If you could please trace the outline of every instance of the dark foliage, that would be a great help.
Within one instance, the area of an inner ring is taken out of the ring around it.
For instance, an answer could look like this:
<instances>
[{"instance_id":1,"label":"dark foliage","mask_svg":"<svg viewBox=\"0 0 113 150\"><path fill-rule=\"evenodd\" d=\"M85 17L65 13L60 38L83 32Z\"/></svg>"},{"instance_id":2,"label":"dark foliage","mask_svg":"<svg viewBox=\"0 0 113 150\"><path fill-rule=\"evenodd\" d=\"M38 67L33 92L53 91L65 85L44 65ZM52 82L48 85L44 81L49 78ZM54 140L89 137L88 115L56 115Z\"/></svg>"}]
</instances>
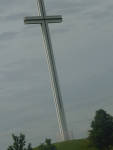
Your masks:
<instances>
[{"instance_id":1,"label":"dark foliage","mask_svg":"<svg viewBox=\"0 0 113 150\"><path fill-rule=\"evenodd\" d=\"M55 145L51 144L51 139L47 139L46 138L45 143L41 144L38 148L40 150L57 150Z\"/></svg>"},{"instance_id":2,"label":"dark foliage","mask_svg":"<svg viewBox=\"0 0 113 150\"><path fill-rule=\"evenodd\" d=\"M96 110L96 114L94 119L91 124L91 130L89 132L89 137L88 137L91 143L95 146L100 150L110 150L110 147L113 146L113 117L110 115L106 113L107 112L102 109L101 109L97 111Z\"/></svg>"},{"instance_id":3,"label":"dark foliage","mask_svg":"<svg viewBox=\"0 0 113 150\"><path fill-rule=\"evenodd\" d=\"M7 150L32 150L31 144L29 143L27 147L26 149L25 147L26 143L25 139L25 135L21 134L18 136L14 136L16 135L12 134L13 141L13 145L9 146Z\"/></svg>"}]
</instances>

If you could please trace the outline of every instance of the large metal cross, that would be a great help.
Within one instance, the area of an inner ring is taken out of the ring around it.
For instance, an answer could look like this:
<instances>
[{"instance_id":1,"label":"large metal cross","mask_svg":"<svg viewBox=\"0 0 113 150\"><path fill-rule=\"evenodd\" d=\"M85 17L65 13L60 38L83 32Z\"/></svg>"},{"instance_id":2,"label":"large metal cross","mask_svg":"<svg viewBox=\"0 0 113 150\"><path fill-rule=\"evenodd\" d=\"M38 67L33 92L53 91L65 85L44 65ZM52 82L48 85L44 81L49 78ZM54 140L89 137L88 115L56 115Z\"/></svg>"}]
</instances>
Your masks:
<instances>
[{"instance_id":1,"label":"large metal cross","mask_svg":"<svg viewBox=\"0 0 113 150\"><path fill-rule=\"evenodd\" d=\"M49 23L58 23L62 22L62 17L60 16L46 16L46 12L44 2L43 0L38 0L38 4L39 16L29 17L25 17L24 19L24 23L27 24L41 24L41 27L43 35L44 44L46 51L47 61L49 69L51 80L51 85L53 92L54 99L56 110L57 116L60 132L60 134L62 138L62 140L68 140L69 138L67 126L65 115L62 99L59 83L58 78L55 62L54 57L52 46L50 35L48 24Z\"/></svg>"}]
</instances>

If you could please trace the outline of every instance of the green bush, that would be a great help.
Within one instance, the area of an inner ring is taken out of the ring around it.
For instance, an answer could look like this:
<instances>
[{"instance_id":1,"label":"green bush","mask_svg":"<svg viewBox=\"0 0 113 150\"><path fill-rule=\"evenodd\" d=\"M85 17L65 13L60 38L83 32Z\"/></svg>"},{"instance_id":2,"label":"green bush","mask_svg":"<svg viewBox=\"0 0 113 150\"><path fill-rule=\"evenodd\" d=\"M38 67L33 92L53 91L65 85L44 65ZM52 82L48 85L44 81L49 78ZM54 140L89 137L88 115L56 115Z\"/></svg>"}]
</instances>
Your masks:
<instances>
[{"instance_id":1,"label":"green bush","mask_svg":"<svg viewBox=\"0 0 113 150\"><path fill-rule=\"evenodd\" d=\"M45 143L41 144L38 148L38 150L57 150L55 145L51 144L51 139L47 139L46 138Z\"/></svg>"}]
</instances>

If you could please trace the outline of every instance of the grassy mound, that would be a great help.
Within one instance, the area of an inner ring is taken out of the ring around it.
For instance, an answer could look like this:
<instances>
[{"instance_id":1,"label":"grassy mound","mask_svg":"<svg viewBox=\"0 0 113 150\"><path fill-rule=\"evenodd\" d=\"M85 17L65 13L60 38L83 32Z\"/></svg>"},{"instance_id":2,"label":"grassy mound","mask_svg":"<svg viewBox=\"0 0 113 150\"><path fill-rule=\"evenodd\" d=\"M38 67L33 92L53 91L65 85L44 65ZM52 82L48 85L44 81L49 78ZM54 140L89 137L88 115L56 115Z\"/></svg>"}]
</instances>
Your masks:
<instances>
[{"instance_id":1,"label":"grassy mound","mask_svg":"<svg viewBox=\"0 0 113 150\"><path fill-rule=\"evenodd\" d=\"M84 139L79 139L81 140L72 140L58 143L55 143L56 146L58 150L98 150L96 148L89 146L88 140ZM38 147L34 149L34 150L38 150Z\"/></svg>"},{"instance_id":2,"label":"grassy mound","mask_svg":"<svg viewBox=\"0 0 113 150\"><path fill-rule=\"evenodd\" d=\"M89 147L89 143L88 140L84 139L80 139L82 140L73 140L60 143L57 143L56 146L58 149L59 150L97 150L97 149L90 146Z\"/></svg>"}]
</instances>

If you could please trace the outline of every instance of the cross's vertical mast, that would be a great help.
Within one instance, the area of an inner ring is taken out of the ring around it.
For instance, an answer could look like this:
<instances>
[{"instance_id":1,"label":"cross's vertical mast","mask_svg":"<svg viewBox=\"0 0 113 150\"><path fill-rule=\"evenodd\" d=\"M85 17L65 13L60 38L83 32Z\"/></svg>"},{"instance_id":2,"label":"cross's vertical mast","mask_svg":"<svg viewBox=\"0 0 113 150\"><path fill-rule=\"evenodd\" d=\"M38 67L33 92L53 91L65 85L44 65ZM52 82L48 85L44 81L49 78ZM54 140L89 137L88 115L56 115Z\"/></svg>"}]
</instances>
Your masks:
<instances>
[{"instance_id":1,"label":"cross's vertical mast","mask_svg":"<svg viewBox=\"0 0 113 150\"><path fill-rule=\"evenodd\" d=\"M66 119L63 105L61 92L60 89L58 78L55 62L54 57L52 46L50 35L48 24L49 21L53 22L52 21L52 19L57 22L58 20L58 16L57 19L54 17L55 16L47 18L44 4L43 0L38 0L38 8L39 10L40 22L38 17L37 19L33 20L35 18L31 18L30 20L30 16L27 20L27 17L25 21L27 24L28 22L31 23L33 22L34 24L38 23L36 24L40 23L41 25L43 37L45 49L46 49L46 54L48 66L50 74L51 80L51 85L53 92L54 99L56 110L59 126L61 136L63 140L68 140L69 138L68 132ZM41 21L42 18L42 23Z\"/></svg>"}]
</instances>

